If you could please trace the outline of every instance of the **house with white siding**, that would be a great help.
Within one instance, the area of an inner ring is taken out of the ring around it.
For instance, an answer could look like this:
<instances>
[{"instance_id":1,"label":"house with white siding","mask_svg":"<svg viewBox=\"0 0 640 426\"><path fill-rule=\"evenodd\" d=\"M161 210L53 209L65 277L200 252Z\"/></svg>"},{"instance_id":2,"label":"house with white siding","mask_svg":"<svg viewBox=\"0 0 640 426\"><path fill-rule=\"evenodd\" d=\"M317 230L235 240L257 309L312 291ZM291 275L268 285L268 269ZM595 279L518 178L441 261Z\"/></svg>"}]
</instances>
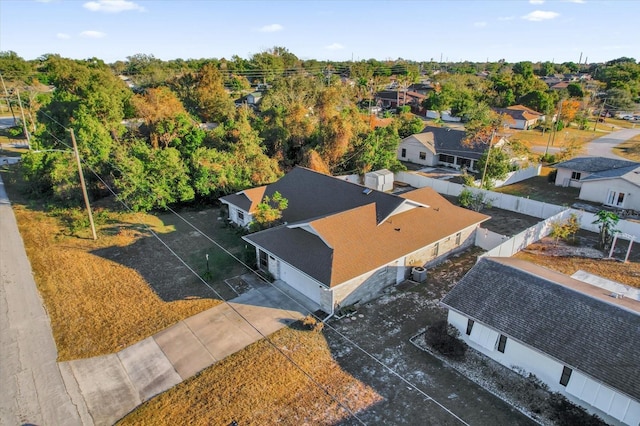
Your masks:
<instances>
[{"instance_id":1,"label":"house with white siding","mask_svg":"<svg viewBox=\"0 0 640 426\"><path fill-rule=\"evenodd\" d=\"M488 142L474 142L466 143L466 131L443 127L427 126L422 132L404 138L399 145L397 155L398 160L426 166L444 166L459 169L465 168L470 171L479 172L478 161L488 148ZM505 143L505 139L493 140L493 147L499 147Z\"/></svg>"},{"instance_id":2,"label":"house with white siding","mask_svg":"<svg viewBox=\"0 0 640 426\"><path fill-rule=\"evenodd\" d=\"M509 368L534 375L549 386L550 390L561 394L612 424L639 426L640 422L640 379L638 364L640 357L640 302L520 259L483 257L443 299L440 303L448 309L448 322L460 331L461 338L470 346Z\"/></svg>"},{"instance_id":3,"label":"house with white siding","mask_svg":"<svg viewBox=\"0 0 640 426\"><path fill-rule=\"evenodd\" d=\"M476 229L488 216L455 206L430 188L423 188L397 195L379 191L297 166L281 179L269 185L244 191L221 198L221 202L229 206L229 220L245 227L251 220L253 211L265 196L271 197L277 190L289 202L282 215L282 225L242 237L256 249L258 268L269 273L318 305L326 312L333 313L337 307L363 303L376 297L383 288L404 281L414 267L423 267L436 263L448 255L474 245Z\"/></svg>"},{"instance_id":4,"label":"house with white siding","mask_svg":"<svg viewBox=\"0 0 640 426\"><path fill-rule=\"evenodd\" d=\"M631 161L600 157L578 157L554 165L557 171L555 182L556 186L573 187L580 188L579 199L599 203L616 208L636 210L640 212L640 163Z\"/></svg>"}]
</instances>

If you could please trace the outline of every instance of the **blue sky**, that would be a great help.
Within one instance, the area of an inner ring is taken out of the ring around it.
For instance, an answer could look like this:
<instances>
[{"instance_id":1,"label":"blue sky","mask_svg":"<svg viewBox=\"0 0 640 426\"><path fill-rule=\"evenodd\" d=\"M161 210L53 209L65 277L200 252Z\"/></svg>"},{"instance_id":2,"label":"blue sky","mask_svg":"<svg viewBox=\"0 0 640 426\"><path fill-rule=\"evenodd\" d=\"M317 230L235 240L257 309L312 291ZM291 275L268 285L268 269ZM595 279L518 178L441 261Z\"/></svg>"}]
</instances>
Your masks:
<instances>
[{"instance_id":1,"label":"blue sky","mask_svg":"<svg viewBox=\"0 0 640 426\"><path fill-rule=\"evenodd\" d=\"M92 0L0 0L0 51L13 50L26 59L33 59L45 53L57 53L64 57L83 59L96 56L110 63L138 53L151 54L160 59L189 58L230 58L235 55L245 58L275 46L284 47L300 58L321 60L408 59L419 61L439 60L483 62L487 60L578 62L582 51L582 61L600 62L625 56L640 60L640 0L533 0L461 1L416 0L408 1L361 0L288 1L208 0L191 1Z\"/></svg>"}]
</instances>

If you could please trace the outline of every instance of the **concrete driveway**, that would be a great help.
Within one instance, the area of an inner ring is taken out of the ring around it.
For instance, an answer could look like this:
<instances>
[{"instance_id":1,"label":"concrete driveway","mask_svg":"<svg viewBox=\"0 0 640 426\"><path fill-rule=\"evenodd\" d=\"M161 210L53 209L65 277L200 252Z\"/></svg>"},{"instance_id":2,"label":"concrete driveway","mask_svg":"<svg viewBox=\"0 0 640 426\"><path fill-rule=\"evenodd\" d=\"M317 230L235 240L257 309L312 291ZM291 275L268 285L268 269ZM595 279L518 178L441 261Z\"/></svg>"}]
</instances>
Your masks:
<instances>
[{"instance_id":1,"label":"concrete driveway","mask_svg":"<svg viewBox=\"0 0 640 426\"><path fill-rule=\"evenodd\" d=\"M589 142L586 146L587 155L592 156L611 158L622 160L628 160L613 153L613 148L627 140L632 138L640 133L640 128L636 129L625 129L614 132Z\"/></svg>"},{"instance_id":2,"label":"concrete driveway","mask_svg":"<svg viewBox=\"0 0 640 426\"><path fill-rule=\"evenodd\" d=\"M66 362L59 364L66 384L71 387L78 387L82 400L78 403L85 404L95 425L111 425L143 402L193 376L202 370L289 324L304 317L309 312L274 286L263 284L252 275L242 276L254 289L230 301L188 318L148 338L114 354Z\"/></svg>"}]
</instances>

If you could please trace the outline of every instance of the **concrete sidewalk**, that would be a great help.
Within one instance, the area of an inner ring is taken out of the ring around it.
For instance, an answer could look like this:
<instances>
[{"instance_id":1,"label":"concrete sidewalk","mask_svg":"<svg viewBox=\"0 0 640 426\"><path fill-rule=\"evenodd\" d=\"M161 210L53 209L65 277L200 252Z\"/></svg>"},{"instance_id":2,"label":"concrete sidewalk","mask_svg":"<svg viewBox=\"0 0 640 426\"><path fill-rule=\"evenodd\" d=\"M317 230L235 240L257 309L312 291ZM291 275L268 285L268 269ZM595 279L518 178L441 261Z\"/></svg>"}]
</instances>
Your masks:
<instances>
[{"instance_id":1,"label":"concrete sidewalk","mask_svg":"<svg viewBox=\"0 0 640 426\"><path fill-rule=\"evenodd\" d=\"M227 303L222 304L182 321L115 354L61 363L60 367L65 381L71 387L78 386L83 400L96 425L111 425L143 402L172 387L218 361L238 351L289 324L304 317L309 312L273 286L261 284L256 280L253 284L253 289Z\"/></svg>"}]
</instances>

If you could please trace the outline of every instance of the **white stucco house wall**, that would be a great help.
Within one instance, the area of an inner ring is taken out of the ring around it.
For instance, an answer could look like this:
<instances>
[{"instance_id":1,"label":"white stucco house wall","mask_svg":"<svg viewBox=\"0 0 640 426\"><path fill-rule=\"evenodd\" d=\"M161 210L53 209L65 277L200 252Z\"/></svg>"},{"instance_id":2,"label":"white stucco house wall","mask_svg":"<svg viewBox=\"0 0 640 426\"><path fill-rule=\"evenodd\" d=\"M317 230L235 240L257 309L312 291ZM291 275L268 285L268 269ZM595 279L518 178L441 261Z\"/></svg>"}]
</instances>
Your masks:
<instances>
[{"instance_id":1,"label":"white stucco house wall","mask_svg":"<svg viewBox=\"0 0 640 426\"><path fill-rule=\"evenodd\" d=\"M379 295L383 288L404 281L414 267L429 265L441 260L449 254L462 250L474 244L476 229L490 217L453 205L431 188L423 188L398 195L389 194L297 166L284 177L270 185L222 197L221 201L229 206L229 220L234 221L233 212L242 211L245 219L251 214L251 207L256 205L266 196L270 196L277 191L288 200L288 207L283 212L282 223L278 226L244 236L244 240L255 247L258 268L267 272L329 313L340 307L368 301Z\"/></svg>"},{"instance_id":2,"label":"white stucco house wall","mask_svg":"<svg viewBox=\"0 0 640 426\"><path fill-rule=\"evenodd\" d=\"M545 117L544 115L534 110L523 105L514 105L504 108L493 108L493 110L499 114L508 116L507 124L510 128L522 130L526 130L535 127L540 121L544 121Z\"/></svg>"},{"instance_id":3,"label":"white stucco house wall","mask_svg":"<svg viewBox=\"0 0 640 426\"><path fill-rule=\"evenodd\" d=\"M640 211L640 163L601 157L579 157L553 165L557 171L555 183L557 185L580 188L579 199L599 203L612 207Z\"/></svg>"},{"instance_id":4,"label":"white stucco house wall","mask_svg":"<svg viewBox=\"0 0 640 426\"><path fill-rule=\"evenodd\" d=\"M483 257L443 299L441 304L448 309L448 322L458 330L462 339L470 346L507 367L535 376L548 385L551 391L558 392L611 424L637 426L640 422L640 381L637 364L640 354L640 302L632 299L611 297L611 292L519 259Z\"/></svg>"},{"instance_id":5,"label":"white stucco house wall","mask_svg":"<svg viewBox=\"0 0 640 426\"><path fill-rule=\"evenodd\" d=\"M466 135L465 131L444 127L427 126L422 132L406 137L400 142L397 152L397 158L401 161L427 166L440 166L451 167L459 170L465 168L470 171L479 172L478 161L488 148L488 143L465 143ZM492 147L500 147L507 141L502 138L495 138Z\"/></svg>"}]
</instances>

